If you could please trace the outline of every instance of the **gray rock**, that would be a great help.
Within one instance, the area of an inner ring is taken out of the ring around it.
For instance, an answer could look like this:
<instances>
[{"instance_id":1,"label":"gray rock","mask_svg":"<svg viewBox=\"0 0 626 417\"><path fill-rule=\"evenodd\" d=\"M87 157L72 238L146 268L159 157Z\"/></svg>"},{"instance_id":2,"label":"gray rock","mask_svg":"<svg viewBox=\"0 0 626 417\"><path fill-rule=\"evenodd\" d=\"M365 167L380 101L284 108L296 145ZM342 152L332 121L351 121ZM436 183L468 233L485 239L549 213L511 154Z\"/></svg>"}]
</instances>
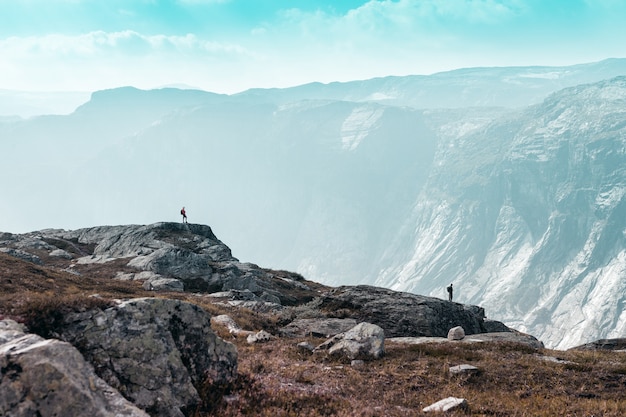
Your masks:
<instances>
[{"instance_id":1,"label":"gray rock","mask_svg":"<svg viewBox=\"0 0 626 417\"><path fill-rule=\"evenodd\" d=\"M324 337L328 338L347 331L357 325L356 319L323 318L325 319L298 319L283 327L279 331L282 336L291 337L304 337L308 336L319 337Z\"/></svg>"},{"instance_id":2,"label":"gray rock","mask_svg":"<svg viewBox=\"0 0 626 417\"><path fill-rule=\"evenodd\" d=\"M452 328L448 331L447 339L451 340L461 340L465 338L465 332L462 326L457 326Z\"/></svg>"},{"instance_id":3,"label":"gray rock","mask_svg":"<svg viewBox=\"0 0 626 417\"><path fill-rule=\"evenodd\" d=\"M44 250L51 251L57 248L42 240L42 236L38 235L30 234L18 240L15 246L20 249L40 250Z\"/></svg>"},{"instance_id":4,"label":"gray rock","mask_svg":"<svg viewBox=\"0 0 626 417\"><path fill-rule=\"evenodd\" d=\"M68 240L75 240L82 244L96 244L93 255L106 255L110 257L121 258L143 256L148 255L159 249L176 247L196 251L207 256L207 258L216 261L227 261L236 259L230 254L230 249L215 237L209 226L192 224L184 225L177 223L157 223L149 225L105 226L68 231L54 232L52 236Z\"/></svg>"},{"instance_id":5,"label":"gray rock","mask_svg":"<svg viewBox=\"0 0 626 417\"><path fill-rule=\"evenodd\" d=\"M0 320L0 345L1 345L19 337L23 336L25 332L25 327L21 324L9 319Z\"/></svg>"},{"instance_id":6,"label":"gray rock","mask_svg":"<svg viewBox=\"0 0 626 417\"><path fill-rule=\"evenodd\" d=\"M178 279L170 278L162 278L162 277L145 281L142 287L147 290L152 291L165 291L184 292L184 285L182 281Z\"/></svg>"},{"instance_id":7,"label":"gray rock","mask_svg":"<svg viewBox=\"0 0 626 417\"><path fill-rule=\"evenodd\" d=\"M343 356L353 360L359 357L371 359L377 359L384 355L384 342L385 338L383 329L376 325L369 323L361 323L346 332L337 335L316 348L318 350L324 350L328 349L328 353L331 355Z\"/></svg>"},{"instance_id":8,"label":"gray rock","mask_svg":"<svg viewBox=\"0 0 626 417\"><path fill-rule=\"evenodd\" d=\"M260 313L276 313L282 311L284 307L278 304L268 302L258 301L249 301L235 300L231 300L226 303L226 305L235 307L248 309L255 312Z\"/></svg>"},{"instance_id":9,"label":"gray rock","mask_svg":"<svg viewBox=\"0 0 626 417\"><path fill-rule=\"evenodd\" d=\"M570 350L625 350L626 348L626 338L617 338L613 339L600 339L596 341L571 348Z\"/></svg>"},{"instance_id":10,"label":"gray rock","mask_svg":"<svg viewBox=\"0 0 626 417\"><path fill-rule=\"evenodd\" d=\"M29 262L39 265L44 264L38 256L22 250L12 248L8 248L2 247L4 248L0 248L0 251L9 255L23 260Z\"/></svg>"},{"instance_id":11,"label":"gray rock","mask_svg":"<svg viewBox=\"0 0 626 417\"><path fill-rule=\"evenodd\" d=\"M458 409L465 409L469 406L465 399L453 397L448 397L433 404L427 407L426 407L421 411L426 412L443 412L452 411Z\"/></svg>"},{"instance_id":12,"label":"gray rock","mask_svg":"<svg viewBox=\"0 0 626 417\"><path fill-rule=\"evenodd\" d=\"M11 233L7 232L0 232L0 244L5 245L5 244L14 242L16 240L16 236Z\"/></svg>"},{"instance_id":13,"label":"gray rock","mask_svg":"<svg viewBox=\"0 0 626 417\"><path fill-rule=\"evenodd\" d=\"M326 292L318 299L310 303L312 308L335 313L340 312L343 317L355 318L358 322L364 321L379 325L384 329L386 337L419 336L433 336L446 337L449 329L456 326L462 326L467 334L485 333L484 311L481 307L473 306L467 306L457 303L452 303L436 298L395 291L383 288L360 285L339 287Z\"/></svg>"},{"instance_id":14,"label":"gray rock","mask_svg":"<svg viewBox=\"0 0 626 417\"><path fill-rule=\"evenodd\" d=\"M260 300L271 303L280 305L282 303L281 302L280 298L276 295L263 291L263 292L260 297Z\"/></svg>"},{"instance_id":15,"label":"gray rock","mask_svg":"<svg viewBox=\"0 0 626 417\"><path fill-rule=\"evenodd\" d=\"M259 331L259 332L251 334L247 336L247 341L249 344L262 343L270 341L272 337L271 334L263 330Z\"/></svg>"},{"instance_id":16,"label":"gray rock","mask_svg":"<svg viewBox=\"0 0 626 417\"><path fill-rule=\"evenodd\" d=\"M509 342L523 344L535 349L544 349L544 344L533 336L517 331L509 331L507 332L502 332L488 333L473 335L464 339L467 342Z\"/></svg>"},{"instance_id":17,"label":"gray rock","mask_svg":"<svg viewBox=\"0 0 626 417\"><path fill-rule=\"evenodd\" d=\"M501 322L489 319L485 319L483 325L484 323L484 328L486 333L494 333L507 332L511 332L511 329L505 325Z\"/></svg>"},{"instance_id":18,"label":"gray rock","mask_svg":"<svg viewBox=\"0 0 626 417\"><path fill-rule=\"evenodd\" d=\"M52 416L133 417L149 417L146 413L129 402L94 373L92 366L85 362L79 351L68 343L57 340L46 340L37 335L21 333L19 337L12 333L7 342L0 342L0 367L3 371L0 375L0 415L13 417ZM7 340L6 332L17 332L19 327L5 323L0 326L0 340Z\"/></svg>"},{"instance_id":19,"label":"gray rock","mask_svg":"<svg viewBox=\"0 0 626 417\"><path fill-rule=\"evenodd\" d=\"M210 259L202 254L197 254L191 251L175 247L167 247L156 250L149 255L139 256L130 261L128 265L141 270L154 272L155 274L173 277L180 279L189 281L194 280L208 281L212 275L213 271L209 263Z\"/></svg>"},{"instance_id":20,"label":"gray rock","mask_svg":"<svg viewBox=\"0 0 626 417\"><path fill-rule=\"evenodd\" d=\"M242 290L231 290L221 293L223 294L228 293L231 300L252 301L261 301L258 296L248 289Z\"/></svg>"},{"instance_id":21,"label":"gray rock","mask_svg":"<svg viewBox=\"0 0 626 417\"><path fill-rule=\"evenodd\" d=\"M166 223L156 223L149 225L106 226L69 231L49 229L22 235L5 234L3 242L4 251L32 262L41 264L41 260L20 248L34 248L47 251L51 256L68 254L76 257L76 264L87 267L80 270L87 274L92 265L118 261L113 263L119 269L111 273L118 280L151 280L155 277L179 280L175 281L160 281L152 285L152 289L181 291L181 283L185 291L203 292L246 291L251 297L247 300L284 305L296 305L311 301L318 293L306 285L300 275L283 271L266 270L254 264L240 262L232 256L230 249L215 236L209 226L194 224ZM70 252L56 252L61 248ZM128 267L137 269L135 274ZM53 242L56 247L46 242Z\"/></svg>"},{"instance_id":22,"label":"gray rock","mask_svg":"<svg viewBox=\"0 0 626 417\"><path fill-rule=\"evenodd\" d=\"M396 343L411 344L436 343L455 343L459 342L468 343L497 342L517 343L525 345L534 349L540 349L544 348L543 343L532 336L520 332L512 331L514 332L509 331L505 332L493 333L485 333L468 336L459 341L452 341L447 338L439 337L400 337L387 339L388 341Z\"/></svg>"},{"instance_id":23,"label":"gray rock","mask_svg":"<svg viewBox=\"0 0 626 417\"><path fill-rule=\"evenodd\" d=\"M63 328L59 329L61 338L77 346L103 379L142 409L150 410L152 416L182 416L182 410L195 406L199 401L198 389L208 380L218 383L229 382L236 374L237 356L235 347L216 336L210 328L210 315L195 305L177 300L144 298L126 301L105 310L93 310L82 313L73 313L66 316Z\"/></svg>"},{"instance_id":24,"label":"gray rock","mask_svg":"<svg viewBox=\"0 0 626 417\"><path fill-rule=\"evenodd\" d=\"M255 265L250 263L229 262L227 263L215 266L216 270L212 282L216 283L221 286L221 290L236 290L241 291L248 290L258 296L260 301L265 301L274 303L279 305L284 303L290 305L297 303L296 299L290 296L284 291L279 290L272 275ZM281 282L283 288L285 280Z\"/></svg>"},{"instance_id":25,"label":"gray rock","mask_svg":"<svg viewBox=\"0 0 626 417\"><path fill-rule=\"evenodd\" d=\"M460 364L462 365L453 366L449 368L449 372L451 375L468 374L474 374L479 372L479 368L476 367L468 364Z\"/></svg>"},{"instance_id":26,"label":"gray rock","mask_svg":"<svg viewBox=\"0 0 626 417\"><path fill-rule=\"evenodd\" d=\"M57 257L65 259L72 259L73 257L70 253L64 250L60 249L55 249L48 254L53 257Z\"/></svg>"}]
</instances>

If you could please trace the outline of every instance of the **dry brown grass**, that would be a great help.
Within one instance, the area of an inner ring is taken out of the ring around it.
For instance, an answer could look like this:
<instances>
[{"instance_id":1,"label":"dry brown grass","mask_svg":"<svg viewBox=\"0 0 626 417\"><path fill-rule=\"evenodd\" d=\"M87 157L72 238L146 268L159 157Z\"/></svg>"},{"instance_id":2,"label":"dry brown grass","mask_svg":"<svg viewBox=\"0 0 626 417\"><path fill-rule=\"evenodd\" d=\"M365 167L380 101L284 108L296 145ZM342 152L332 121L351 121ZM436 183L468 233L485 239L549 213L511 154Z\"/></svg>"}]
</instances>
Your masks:
<instances>
[{"instance_id":1,"label":"dry brown grass","mask_svg":"<svg viewBox=\"0 0 626 417\"><path fill-rule=\"evenodd\" d=\"M624 373L626 354L611 352L573 352L535 351L522 345L508 343L403 345L388 343L385 357L356 368L343 362L301 352L295 347L300 340L276 340L264 345L249 345L238 340L240 373L250 380L254 389L247 387L236 393L224 409L207 415L224 416L260 415L265 416L405 416L422 415L422 408L448 396L462 397L469 401L470 410L453 412L447 415L501 416L626 416L626 377ZM451 376L448 368L464 363L476 366L481 370L477 375ZM542 355L552 355L573 363L556 363L541 359ZM314 345L323 341L309 339Z\"/></svg>"},{"instance_id":2,"label":"dry brown grass","mask_svg":"<svg viewBox=\"0 0 626 417\"><path fill-rule=\"evenodd\" d=\"M322 339L275 339L266 344L250 345L243 339L235 339L225 329L216 328L217 334L237 345L239 356L238 377L231 385L218 387L209 384L200 389L206 401L202 408L193 413L194 417L217 416L339 416L397 416L405 417L422 415L422 408L448 396L464 397L469 403L469 410L448 413L449 416L626 416L626 353L594 351L536 351L522 345L507 343L401 345L387 342L385 357L355 368L348 362L300 351L296 344L305 340L314 345L322 343ZM286 315L267 315L229 306L208 297L184 293L155 293L142 290L139 283L110 280L116 266L105 264L77 276L55 269L40 267L0 253L0 317L15 318L28 324L32 330L44 335L50 334L64 311L106 306L111 299L153 296L182 299L197 304L212 314L228 314L245 330L264 329L274 334ZM480 368L478 375L450 376L449 367L464 363ZM557 363L541 359L546 354L564 362Z\"/></svg>"}]
</instances>

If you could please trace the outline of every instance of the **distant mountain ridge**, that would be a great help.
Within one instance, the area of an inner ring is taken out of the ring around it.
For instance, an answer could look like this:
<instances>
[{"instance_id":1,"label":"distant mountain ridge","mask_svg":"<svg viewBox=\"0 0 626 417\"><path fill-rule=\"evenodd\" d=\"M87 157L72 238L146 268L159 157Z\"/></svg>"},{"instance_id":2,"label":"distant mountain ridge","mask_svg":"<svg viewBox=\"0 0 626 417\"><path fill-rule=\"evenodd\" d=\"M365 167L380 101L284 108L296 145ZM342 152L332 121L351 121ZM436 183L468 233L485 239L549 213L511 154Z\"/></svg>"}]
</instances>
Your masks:
<instances>
[{"instance_id":1,"label":"distant mountain ridge","mask_svg":"<svg viewBox=\"0 0 626 417\"><path fill-rule=\"evenodd\" d=\"M286 103L303 100L334 100L363 102L367 101L396 106L407 106L417 108L457 108L481 106L517 108L541 102L547 95L562 88L608 79L626 73L626 58L612 58L597 62L558 67L546 66L490 67L465 68L426 75L389 76L358 81L323 83L316 82L288 88L255 88L231 95L212 93L184 85L174 85L148 90L168 94L173 104L180 99L216 96L227 97L236 101ZM152 97L156 103L164 98L157 99L155 93L142 92L132 86L92 92L26 92L0 89L0 116L15 116L28 117L51 114L67 114L91 101L98 101L121 93L132 99L131 91L135 92L135 96ZM467 79L472 79L473 83L467 84Z\"/></svg>"},{"instance_id":2,"label":"distant mountain ridge","mask_svg":"<svg viewBox=\"0 0 626 417\"><path fill-rule=\"evenodd\" d=\"M327 84L313 83L291 88L277 89L252 89L234 96L238 97L270 99L274 102L282 103L308 99L338 100L360 102L377 102L383 104L397 106L406 106L422 109L478 107L499 107L518 108L539 103L550 93L567 87L594 82L626 74L626 58L604 60L600 62L560 67L537 66L519 67L499 67L467 68L426 75L392 76L359 81L337 82Z\"/></svg>"}]
</instances>

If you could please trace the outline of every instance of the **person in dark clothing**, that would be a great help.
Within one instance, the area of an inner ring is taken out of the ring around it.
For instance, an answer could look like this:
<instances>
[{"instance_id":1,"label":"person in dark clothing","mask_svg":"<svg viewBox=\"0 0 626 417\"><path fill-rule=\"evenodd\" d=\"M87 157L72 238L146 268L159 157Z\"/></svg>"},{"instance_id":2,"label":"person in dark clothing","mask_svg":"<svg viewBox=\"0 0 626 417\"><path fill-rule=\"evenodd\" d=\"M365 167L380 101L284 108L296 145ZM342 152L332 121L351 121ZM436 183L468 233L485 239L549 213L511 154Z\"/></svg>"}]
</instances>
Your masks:
<instances>
[{"instance_id":1,"label":"person in dark clothing","mask_svg":"<svg viewBox=\"0 0 626 417\"><path fill-rule=\"evenodd\" d=\"M186 214L185 207L183 207L180 212L183 218L183 223L187 223L187 218Z\"/></svg>"},{"instance_id":2,"label":"person in dark clothing","mask_svg":"<svg viewBox=\"0 0 626 417\"><path fill-rule=\"evenodd\" d=\"M448 293L449 299L449 301L452 301L453 299L453 285L452 283L446 288Z\"/></svg>"}]
</instances>

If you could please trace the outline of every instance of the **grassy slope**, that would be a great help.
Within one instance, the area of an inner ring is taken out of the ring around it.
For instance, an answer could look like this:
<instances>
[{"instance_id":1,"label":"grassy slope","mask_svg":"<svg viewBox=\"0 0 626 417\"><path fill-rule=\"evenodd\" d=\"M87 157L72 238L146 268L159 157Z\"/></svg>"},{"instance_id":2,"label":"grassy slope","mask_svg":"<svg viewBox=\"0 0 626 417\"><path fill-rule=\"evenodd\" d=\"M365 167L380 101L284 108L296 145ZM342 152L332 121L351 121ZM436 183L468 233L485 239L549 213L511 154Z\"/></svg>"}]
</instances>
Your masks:
<instances>
[{"instance_id":1,"label":"grassy slope","mask_svg":"<svg viewBox=\"0 0 626 417\"><path fill-rule=\"evenodd\" d=\"M535 351L521 345L501 343L425 345L411 346L387 343L384 358L355 367L343 361L303 352L295 345L305 340L314 345L321 343L323 339L275 339L266 344L250 345L243 339L236 339L219 327L217 333L236 344L239 352L239 377L230 387L208 387L202 394L207 401L203 410L198 410L196 416L405 416L421 415L422 408L448 396L464 397L469 401L469 410L453 412L447 415L500 416L626 416L626 352L581 352ZM62 310L107 306L111 298L124 298L156 295L142 290L139 283L110 280L111 271L119 269L100 265L90 271L86 268L81 276L66 273L55 267L40 267L0 253L0 317L14 318L29 325L33 331L49 337ZM216 304L214 300L192 294L162 293L158 297L177 297L198 304L213 314L230 314L243 329L275 332L281 317L260 314ZM463 363L477 366L481 371L476 375L450 376L448 368ZM543 354L571 362L557 363L542 359ZM90 297L96 293L101 297Z\"/></svg>"}]
</instances>

